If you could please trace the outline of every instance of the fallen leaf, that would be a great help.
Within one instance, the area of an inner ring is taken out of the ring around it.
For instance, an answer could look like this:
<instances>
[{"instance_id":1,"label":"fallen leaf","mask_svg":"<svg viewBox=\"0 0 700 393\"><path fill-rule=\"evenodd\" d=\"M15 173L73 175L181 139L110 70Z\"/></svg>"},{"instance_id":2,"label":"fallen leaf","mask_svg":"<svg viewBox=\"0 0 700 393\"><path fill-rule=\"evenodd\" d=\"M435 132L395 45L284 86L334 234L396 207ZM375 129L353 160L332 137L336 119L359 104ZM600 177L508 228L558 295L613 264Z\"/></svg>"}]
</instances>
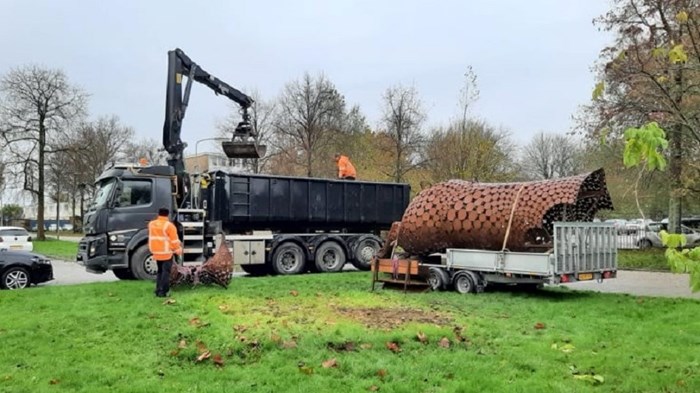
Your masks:
<instances>
[{"instance_id":1,"label":"fallen leaf","mask_svg":"<svg viewBox=\"0 0 700 393\"><path fill-rule=\"evenodd\" d=\"M344 341L346 342L338 343L328 342L327 344L327 348L331 350L338 351L346 351L348 352L355 351L355 343L351 341Z\"/></svg>"},{"instance_id":2,"label":"fallen leaf","mask_svg":"<svg viewBox=\"0 0 700 393\"><path fill-rule=\"evenodd\" d=\"M401 352L401 349L398 343L391 341L393 342L387 342L386 344L386 348L395 353Z\"/></svg>"},{"instance_id":3,"label":"fallen leaf","mask_svg":"<svg viewBox=\"0 0 700 393\"><path fill-rule=\"evenodd\" d=\"M422 343L425 344L428 342L427 336L422 332L419 331L417 334L417 340Z\"/></svg>"},{"instance_id":4,"label":"fallen leaf","mask_svg":"<svg viewBox=\"0 0 700 393\"><path fill-rule=\"evenodd\" d=\"M545 324L541 322L537 322L534 326L535 329L540 330L545 329Z\"/></svg>"},{"instance_id":5,"label":"fallen leaf","mask_svg":"<svg viewBox=\"0 0 700 393\"><path fill-rule=\"evenodd\" d=\"M450 344L450 340L446 337L444 337L439 341L438 345L443 348L449 348L451 343Z\"/></svg>"},{"instance_id":6,"label":"fallen leaf","mask_svg":"<svg viewBox=\"0 0 700 393\"><path fill-rule=\"evenodd\" d=\"M377 371L376 375L382 380L388 375L388 371L387 370L382 368Z\"/></svg>"},{"instance_id":7,"label":"fallen leaf","mask_svg":"<svg viewBox=\"0 0 700 393\"><path fill-rule=\"evenodd\" d=\"M332 358L327 360L322 363L322 367L325 368L337 368L338 366L336 358Z\"/></svg>"},{"instance_id":8,"label":"fallen leaf","mask_svg":"<svg viewBox=\"0 0 700 393\"><path fill-rule=\"evenodd\" d=\"M229 306L225 304L221 304L223 305L219 305L218 308L220 311L224 312L229 310Z\"/></svg>"},{"instance_id":9,"label":"fallen leaf","mask_svg":"<svg viewBox=\"0 0 700 393\"><path fill-rule=\"evenodd\" d=\"M290 295L291 295L295 297L297 297L299 293L298 292L297 290L292 290L290 291Z\"/></svg>"},{"instance_id":10,"label":"fallen leaf","mask_svg":"<svg viewBox=\"0 0 700 393\"><path fill-rule=\"evenodd\" d=\"M163 300L163 305L170 305L175 304L177 303L176 299L170 298L169 298L164 301Z\"/></svg>"},{"instance_id":11,"label":"fallen leaf","mask_svg":"<svg viewBox=\"0 0 700 393\"><path fill-rule=\"evenodd\" d=\"M373 385L369 387L368 390L372 392L375 392L379 390L379 387L375 385Z\"/></svg>"},{"instance_id":12,"label":"fallen leaf","mask_svg":"<svg viewBox=\"0 0 700 393\"><path fill-rule=\"evenodd\" d=\"M313 374L314 371L313 368L306 366L304 362L302 361L301 361L298 363L298 367L299 371L307 375L309 375Z\"/></svg>"},{"instance_id":13,"label":"fallen leaf","mask_svg":"<svg viewBox=\"0 0 700 393\"><path fill-rule=\"evenodd\" d=\"M201 325L201 321L199 317L194 317L189 320L189 324L193 326L199 327Z\"/></svg>"},{"instance_id":14,"label":"fallen leaf","mask_svg":"<svg viewBox=\"0 0 700 393\"><path fill-rule=\"evenodd\" d=\"M201 341L200 340L196 340L196 344L198 353L200 353L200 354L208 351L208 349L205 344Z\"/></svg>"},{"instance_id":15,"label":"fallen leaf","mask_svg":"<svg viewBox=\"0 0 700 393\"><path fill-rule=\"evenodd\" d=\"M183 349L187 347L187 344L185 340L184 339L180 340L180 341L178 345L178 348Z\"/></svg>"},{"instance_id":16,"label":"fallen leaf","mask_svg":"<svg viewBox=\"0 0 700 393\"><path fill-rule=\"evenodd\" d=\"M173 357L178 355L179 354L179 350L175 349L177 350L172 350L170 353L171 357L172 355Z\"/></svg>"},{"instance_id":17,"label":"fallen leaf","mask_svg":"<svg viewBox=\"0 0 700 393\"><path fill-rule=\"evenodd\" d=\"M581 380L588 382L594 385L604 384L604 377L600 375L596 374L584 374L582 375L574 375L574 379Z\"/></svg>"},{"instance_id":18,"label":"fallen leaf","mask_svg":"<svg viewBox=\"0 0 700 393\"><path fill-rule=\"evenodd\" d=\"M196 360L198 362L200 362L211 357L211 353L210 351L206 351L198 356Z\"/></svg>"},{"instance_id":19,"label":"fallen leaf","mask_svg":"<svg viewBox=\"0 0 700 393\"><path fill-rule=\"evenodd\" d=\"M276 333L272 333L270 338L272 342L276 343L280 343L282 340L281 336Z\"/></svg>"},{"instance_id":20,"label":"fallen leaf","mask_svg":"<svg viewBox=\"0 0 700 393\"><path fill-rule=\"evenodd\" d=\"M370 343L364 343L360 345L361 348L365 350L371 349L374 346Z\"/></svg>"},{"instance_id":21,"label":"fallen leaf","mask_svg":"<svg viewBox=\"0 0 700 393\"><path fill-rule=\"evenodd\" d=\"M221 367L224 365L224 361L222 358L221 354L215 354L212 359L213 363L217 366Z\"/></svg>"},{"instance_id":22,"label":"fallen leaf","mask_svg":"<svg viewBox=\"0 0 700 393\"><path fill-rule=\"evenodd\" d=\"M570 353L574 351L575 347L571 344L565 344L560 348L562 352L566 353Z\"/></svg>"},{"instance_id":23,"label":"fallen leaf","mask_svg":"<svg viewBox=\"0 0 700 393\"><path fill-rule=\"evenodd\" d=\"M248 328L244 325L235 325L233 328L235 332L242 333L246 331L247 329Z\"/></svg>"},{"instance_id":24,"label":"fallen leaf","mask_svg":"<svg viewBox=\"0 0 700 393\"><path fill-rule=\"evenodd\" d=\"M290 349L297 348L297 342L293 340L289 340L291 341L287 341L283 342L282 347L285 349Z\"/></svg>"},{"instance_id":25,"label":"fallen leaf","mask_svg":"<svg viewBox=\"0 0 700 393\"><path fill-rule=\"evenodd\" d=\"M58 379L54 378L49 381L49 384L54 385L58 384L60 381Z\"/></svg>"}]
</instances>

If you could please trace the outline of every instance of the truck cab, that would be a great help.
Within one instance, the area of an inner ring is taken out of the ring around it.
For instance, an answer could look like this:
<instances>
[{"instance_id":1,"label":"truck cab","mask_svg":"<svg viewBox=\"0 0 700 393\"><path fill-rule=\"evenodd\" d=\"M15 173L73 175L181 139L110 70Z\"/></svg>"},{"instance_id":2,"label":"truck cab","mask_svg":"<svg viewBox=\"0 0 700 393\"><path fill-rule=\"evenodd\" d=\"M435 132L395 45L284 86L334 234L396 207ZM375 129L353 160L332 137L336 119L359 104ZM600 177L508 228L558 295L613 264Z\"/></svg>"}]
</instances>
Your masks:
<instances>
[{"instance_id":1,"label":"truck cab","mask_svg":"<svg viewBox=\"0 0 700 393\"><path fill-rule=\"evenodd\" d=\"M173 167L168 166L153 166L145 167L133 165L119 165L105 171L95 182L96 189L95 196L88 208L84 218L84 229L85 237L80 241L77 259L89 272L102 273L112 269L118 278L128 278L147 279L152 277L156 271L155 263L150 257L147 244L148 234L147 223L157 216L157 212L160 207L165 207L173 211L175 201L173 193L175 182ZM135 261L140 258L131 258L136 254L149 254L139 263L130 263L131 259Z\"/></svg>"}]
</instances>

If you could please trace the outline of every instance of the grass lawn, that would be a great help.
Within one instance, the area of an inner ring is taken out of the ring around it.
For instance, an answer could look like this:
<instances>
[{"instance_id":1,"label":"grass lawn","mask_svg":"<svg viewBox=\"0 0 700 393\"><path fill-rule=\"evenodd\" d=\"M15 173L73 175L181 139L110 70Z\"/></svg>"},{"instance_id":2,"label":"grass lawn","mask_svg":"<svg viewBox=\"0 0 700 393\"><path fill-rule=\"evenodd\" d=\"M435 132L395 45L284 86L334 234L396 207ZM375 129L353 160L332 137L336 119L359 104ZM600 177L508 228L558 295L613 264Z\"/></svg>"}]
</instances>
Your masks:
<instances>
[{"instance_id":1,"label":"grass lawn","mask_svg":"<svg viewBox=\"0 0 700 393\"><path fill-rule=\"evenodd\" d=\"M70 241L60 240L56 240L50 238L44 241L39 241L37 240L33 241L34 252L48 256L53 258L71 261L74 261L76 257L78 248L78 243Z\"/></svg>"},{"instance_id":2,"label":"grass lawn","mask_svg":"<svg viewBox=\"0 0 700 393\"><path fill-rule=\"evenodd\" d=\"M619 250L618 255L618 265L620 269L641 270L671 271L664 254L665 249L655 248L644 250Z\"/></svg>"},{"instance_id":3,"label":"grass lawn","mask_svg":"<svg viewBox=\"0 0 700 393\"><path fill-rule=\"evenodd\" d=\"M158 392L461 392L700 392L700 305L699 301L553 290L530 293L505 290L465 296L454 292L405 294L395 291L369 292L370 276L366 271L284 277L235 278L228 290L212 287L174 290L171 304L153 296L153 283L132 281L69 286L52 286L0 293L0 391L15 392Z\"/></svg>"}]
</instances>

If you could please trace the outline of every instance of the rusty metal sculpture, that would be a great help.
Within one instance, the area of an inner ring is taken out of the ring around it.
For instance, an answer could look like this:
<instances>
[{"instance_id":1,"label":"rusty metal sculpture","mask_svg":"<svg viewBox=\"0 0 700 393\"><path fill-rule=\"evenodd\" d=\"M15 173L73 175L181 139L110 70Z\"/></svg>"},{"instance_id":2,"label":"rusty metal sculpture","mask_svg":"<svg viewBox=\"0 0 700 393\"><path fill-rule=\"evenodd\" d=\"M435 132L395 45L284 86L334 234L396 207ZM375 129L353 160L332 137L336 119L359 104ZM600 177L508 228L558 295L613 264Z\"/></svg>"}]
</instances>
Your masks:
<instances>
[{"instance_id":1,"label":"rusty metal sculpture","mask_svg":"<svg viewBox=\"0 0 700 393\"><path fill-rule=\"evenodd\" d=\"M612 202L606 187L604 170L600 169L587 174L551 180L517 183L497 183L493 184L453 180L438 184L421 192L408 206L400 223L394 223L384 246L377 256L387 258L396 244L412 255L423 255L443 251L447 248L470 248L474 249L524 251L548 247L551 243L552 228L555 221L590 221L600 209L613 209Z\"/></svg>"},{"instance_id":2,"label":"rusty metal sculpture","mask_svg":"<svg viewBox=\"0 0 700 393\"><path fill-rule=\"evenodd\" d=\"M174 286L184 284L190 284L195 285L200 284L217 284L227 289L232 277L233 269L233 258L225 242L222 242L214 256L209 258L202 265L194 267L188 267L177 264L173 264L170 274L170 283Z\"/></svg>"}]
</instances>

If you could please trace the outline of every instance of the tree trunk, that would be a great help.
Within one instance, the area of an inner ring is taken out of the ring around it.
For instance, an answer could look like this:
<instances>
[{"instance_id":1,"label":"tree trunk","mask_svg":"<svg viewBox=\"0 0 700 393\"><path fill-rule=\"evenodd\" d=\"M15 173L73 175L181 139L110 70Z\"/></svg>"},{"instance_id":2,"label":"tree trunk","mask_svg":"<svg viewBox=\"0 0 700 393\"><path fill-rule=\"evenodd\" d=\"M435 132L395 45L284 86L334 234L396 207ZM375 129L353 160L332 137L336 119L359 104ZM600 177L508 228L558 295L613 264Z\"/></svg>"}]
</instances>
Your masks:
<instances>
[{"instance_id":1,"label":"tree trunk","mask_svg":"<svg viewBox=\"0 0 700 393\"><path fill-rule=\"evenodd\" d=\"M41 241L46 240L44 228L44 203L45 199L44 192L44 175L46 136L46 131L44 122L45 120L44 116L40 116L39 128L38 175L38 192L37 221L37 239Z\"/></svg>"},{"instance_id":2,"label":"tree trunk","mask_svg":"<svg viewBox=\"0 0 700 393\"><path fill-rule=\"evenodd\" d=\"M57 187L56 194L56 221L55 219L56 227L56 235L58 240L60 240L60 193L60 189L61 188Z\"/></svg>"},{"instance_id":3,"label":"tree trunk","mask_svg":"<svg viewBox=\"0 0 700 393\"><path fill-rule=\"evenodd\" d=\"M669 212L668 219L668 229L669 233L681 233L681 226L682 208L681 204L682 194L682 149L683 145L682 140L682 131L681 126L677 126L675 130L669 134L670 141L669 146L670 160L669 164L670 184Z\"/></svg>"}]
</instances>

